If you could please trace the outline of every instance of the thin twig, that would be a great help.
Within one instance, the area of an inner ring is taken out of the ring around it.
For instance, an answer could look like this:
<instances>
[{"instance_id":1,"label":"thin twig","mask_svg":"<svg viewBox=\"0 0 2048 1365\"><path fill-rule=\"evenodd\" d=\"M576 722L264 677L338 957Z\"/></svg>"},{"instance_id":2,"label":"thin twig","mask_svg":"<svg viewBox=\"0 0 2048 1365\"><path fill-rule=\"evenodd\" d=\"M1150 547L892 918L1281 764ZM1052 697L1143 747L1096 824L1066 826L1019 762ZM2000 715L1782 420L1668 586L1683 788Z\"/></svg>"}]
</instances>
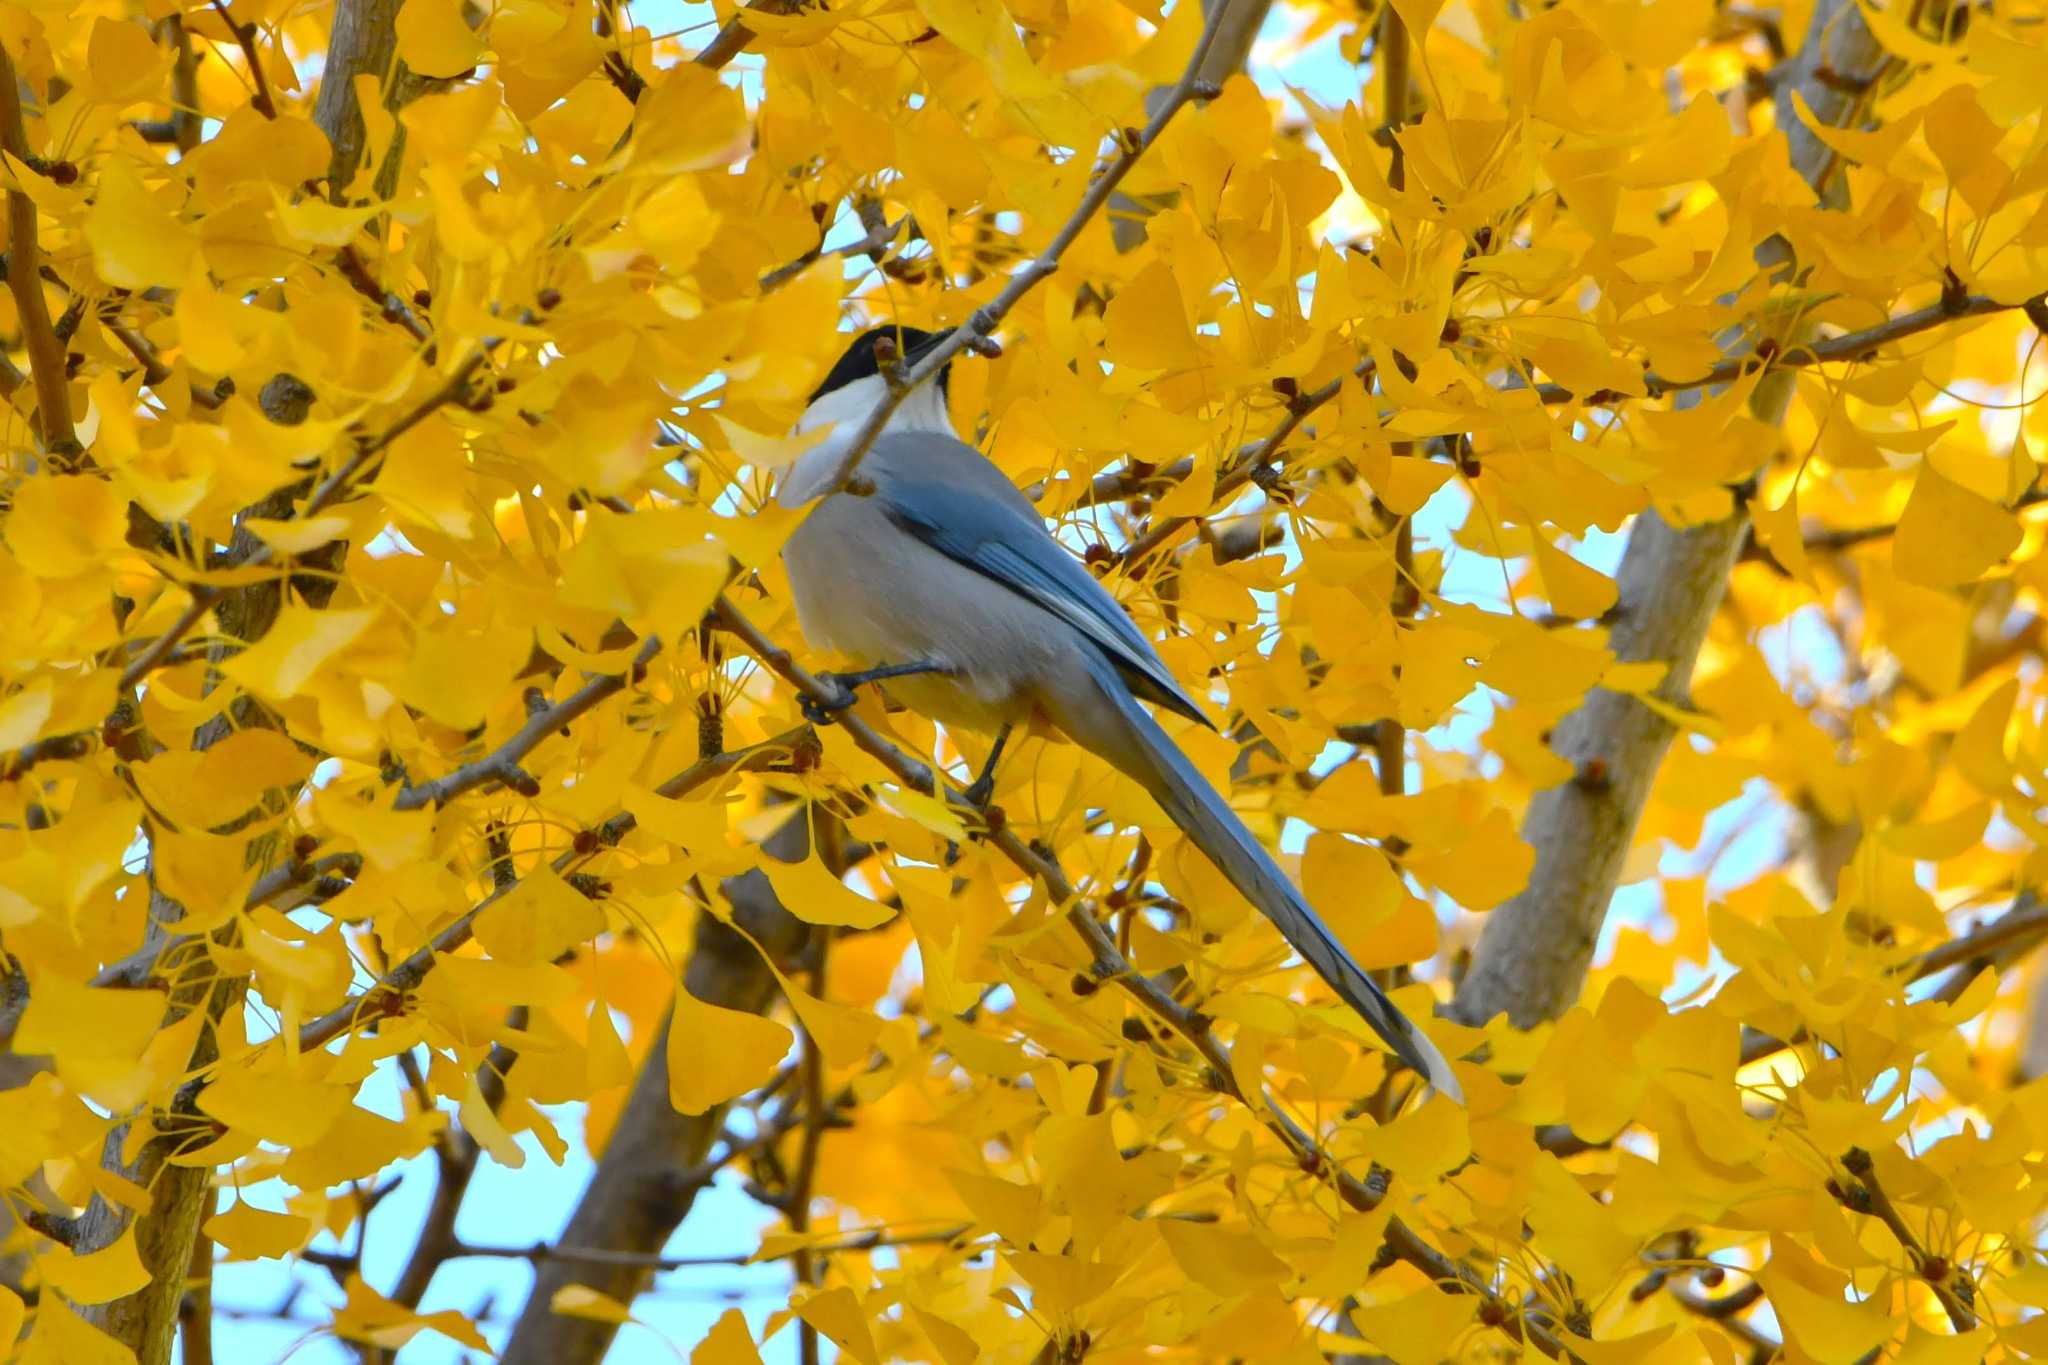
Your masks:
<instances>
[{"instance_id":1,"label":"thin twig","mask_svg":"<svg viewBox=\"0 0 2048 1365\"><path fill-rule=\"evenodd\" d=\"M430 331L407 303L379 282L352 245L344 245L337 254L336 259L345 280L361 295L377 305L382 316L402 326L415 340L423 343L429 340Z\"/></svg>"},{"instance_id":2,"label":"thin twig","mask_svg":"<svg viewBox=\"0 0 2048 1365\"><path fill-rule=\"evenodd\" d=\"M494 781L516 787L532 780L519 767L520 762L545 739L563 729L640 676L663 646L659 637L648 636L631 665L620 673L596 676L565 699L530 716L526 724L488 755L427 783L404 785L392 803L395 810L408 811L431 805L442 806L468 791Z\"/></svg>"},{"instance_id":3,"label":"thin twig","mask_svg":"<svg viewBox=\"0 0 2048 1365\"><path fill-rule=\"evenodd\" d=\"M237 23L230 13L226 0L211 0L212 5L240 47L251 75L255 91L249 104L267 119L276 119L277 110L255 41L257 27L253 22Z\"/></svg>"},{"instance_id":4,"label":"thin twig","mask_svg":"<svg viewBox=\"0 0 2048 1365\"><path fill-rule=\"evenodd\" d=\"M509 893L516 882L500 886L411 955L381 975L378 980L299 1029L298 1046L302 1051L320 1047L367 1017L401 1008L404 996L417 988L441 958L470 941L478 914ZM746 747L699 761L654 789L658 795L675 798L734 773L758 770L775 763L803 745L807 731L802 727ZM577 840L548 865L558 874L568 872L637 827L630 812L614 817L594 832L594 840ZM587 841L589 852L578 851Z\"/></svg>"},{"instance_id":5,"label":"thin twig","mask_svg":"<svg viewBox=\"0 0 2048 1365\"><path fill-rule=\"evenodd\" d=\"M1098 980L1118 985L1191 1044L1208 1064L1208 1083L1220 1093L1239 1101L1282 1142L1303 1168L1328 1175L1341 1199L1357 1210L1373 1210L1383 1199L1386 1191L1350 1174L1268 1096L1249 1097L1237 1090L1228 1050L1194 1011L1168 995L1127 961L1057 864L1026 843L1000 819L971 802L924 763L913 758L852 713L842 713L836 722L851 740L911 790L935 793L961 814L983 824L979 836L1044 887L1053 903L1067 907L1065 916L1091 953L1091 972ZM1385 1236L1397 1255L1449 1290L1476 1294L1499 1310L1501 1330L1555 1358L1575 1358L1559 1339L1539 1324L1523 1320L1470 1269L1451 1261L1395 1218ZM762 664L807 695L824 702L837 695L758 629L727 597L718 598L711 617L739 640Z\"/></svg>"},{"instance_id":6,"label":"thin twig","mask_svg":"<svg viewBox=\"0 0 2048 1365\"><path fill-rule=\"evenodd\" d=\"M67 465L81 451L70 415L65 348L56 335L42 291L36 203L18 187L7 192L9 254L6 276L16 304L36 392L38 421L44 449ZM0 146L25 167L30 160L19 94L19 78L9 55L0 50Z\"/></svg>"},{"instance_id":7,"label":"thin twig","mask_svg":"<svg viewBox=\"0 0 2048 1365\"><path fill-rule=\"evenodd\" d=\"M1644 396L1654 399L1693 389L1725 384L1757 369L1796 369L1844 361L1873 361L1880 347L1954 321L2039 305L2041 298L2018 303L2002 302L1978 293L1950 297L1864 330L1852 332L1776 354L1768 341L1744 353L1726 358L1695 378L1675 381L1649 372L1643 375ZM1572 402L1578 395L1559 384L1545 383L1534 388L1542 404ZM1581 400L1592 406L1611 405L1635 396L1608 389L1589 391Z\"/></svg>"},{"instance_id":8,"label":"thin twig","mask_svg":"<svg viewBox=\"0 0 2048 1365\"><path fill-rule=\"evenodd\" d=\"M1908 960L1895 971L1903 984L1919 981L1951 968L1973 964L1990 965L2003 955L2032 947L2048 932L2048 904L2025 892L1999 919ZM1744 1028L1739 1059L1746 1066L1809 1039L1805 1029L1796 1030L1791 1038L1781 1039L1752 1028Z\"/></svg>"},{"instance_id":9,"label":"thin twig","mask_svg":"<svg viewBox=\"0 0 2048 1365\"><path fill-rule=\"evenodd\" d=\"M1377 364L1370 356L1346 373L1308 393L1291 398L1281 421L1261 440L1240 449L1218 474L1211 502L1224 502L1248 484L1263 479L1283 444L1293 435L1307 417L1336 398L1346 382L1354 379L1369 382ZM1187 514L1160 521L1126 547L1118 557L1127 568L1140 566L1198 518ZM1157 474L1156 479L1172 478L1174 482L1192 472L1192 462L1183 462ZM1090 502L1110 500L1096 495L1103 490L1091 485Z\"/></svg>"},{"instance_id":10,"label":"thin twig","mask_svg":"<svg viewBox=\"0 0 2048 1365\"><path fill-rule=\"evenodd\" d=\"M1803 547L1810 551L1837 552L1894 536L1898 530L1898 523L1885 523L1880 525L1822 530L1803 537ZM2017 511L2048 502L2048 488L2035 488L2027 491L2012 502L2006 510ZM1764 553L1760 547L1755 547L1758 553Z\"/></svg>"},{"instance_id":11,"label":"thin twig","mask_svg":"<svg viewBox=\"0 0 2048 1365\"><path fill-rule=\"evenodd\" d=\"M540 1243L525 1247L460 1243L451 1254L456 1257L519 1259L538 1263L547 1260L569 1260L605 1265L621 1265L663 1272L689 1268L762 1264L797 1256L796 1249L772 1255L749 1254L673 1256L609 1248L571 1247ZM960 1224L925 1233L891 1235L880 1229L834 1242L806 1248L815 1255L826 1255L891 1248L955 1243L973 1231L972 1224Z\"/></svg>"},{"instance_id":12,"label":"thin twig","mask_svg":"<svg viewBox=\"0 0 2048 1365\"><path fill-rule=\"evenodd\" d=\"M1905 1250L1916 1274L1926 1281L1942 1305L1957 1335L1969 1333L1977 1326L1977 1316L1965 1297L1964 1285L1974 1298L1974 1289L1964 1270L1943 1258L1929 1254L1880 1183L1870 1152L1854 1147L1842 1158L1845 1168L1860 1186L1864 1199L1842 1201L1854 1210L1874 1215L1884 1223Z\"/></svg>"},{"instance_id":13,"label":"thin twig","mask_svg":"<svg viewBox=\"0 0 2048 1365\"><path fill-rule=\"evenodd\" d=\"M859 255L871 255L890 245L911 220L907 215L892 222L885 222L859 240L836 248L827 249L821 244L761 277L758 290L764 294L774 291L801 273L812 264L825 257L846 258Z\"/></svg>"},{"instance_id":14,"label":"thin twig","mask_svg":"<svg viewBox=\"0 0 2048 1365\"><path fill-rule=\"evenodd\" d=\"M745 16L750 11L766 15L788 14L795 6L793 0L754 0L737 15L725 24L711 42L693 58L695 64L714 70L722 68L749 46L757 35L745 22Z\"/></svg>"},{"instance_id":15,"label":"thin twig","mask_svg":"<svg viewBox=\"0 0 2048 1365\"><path fill-rule=\"evenodd\" d=\"M1186 68L1146 127L1134 137L1126 134L1119 154L1098 170L1079 203L1043 251L1009 280L997 297L974 312L966 323L946 334L886 395L855 432L834 477L822 491L830 493L844 486L909 393L931 380L965 348L984 346L1005 317L1037 285L1056 271L1062 258L1107 203L1117 187L1155 143L1176 114L1192 100L1215 97L1216 89L1199 79L1203 62L1231 6L1219 3L1210 14Z\"/></svg>"}]
</instances>

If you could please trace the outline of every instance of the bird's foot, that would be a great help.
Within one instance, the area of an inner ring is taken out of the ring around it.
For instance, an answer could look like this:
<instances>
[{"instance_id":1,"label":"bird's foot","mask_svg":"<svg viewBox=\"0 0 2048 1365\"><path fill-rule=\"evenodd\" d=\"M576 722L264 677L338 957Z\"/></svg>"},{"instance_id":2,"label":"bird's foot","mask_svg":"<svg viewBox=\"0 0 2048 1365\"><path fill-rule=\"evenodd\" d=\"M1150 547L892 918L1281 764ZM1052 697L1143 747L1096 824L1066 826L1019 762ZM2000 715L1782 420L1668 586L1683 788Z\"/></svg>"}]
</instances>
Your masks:
<instances>
[{"instance_id":1,"label":"bird's foot","mask_svg":"<svg viewBox=\"0 0 2048 1365\"><path fill-rule=\"evenodd\" d=\"M816 674L817 681L832 692L831 696L822 698L807 692L800 695L799 702L800 708L807 721L816 726L825 726L835 723L839 713L853 706L857 698L856 692L841 675L829 671Z\"/></svg>"},{"instance_id":2,"label":"bird's foot","mask_svg":"<svg viewBox=\"0 0 2048 1365\"><path fill-rule=\"evenodd\" d=\"M984 772L981 776L963 790L963 795L968 802L977 807L986 809L992 796L994 787L994 777L992 772Z\"/></svg>"}]
</instances>

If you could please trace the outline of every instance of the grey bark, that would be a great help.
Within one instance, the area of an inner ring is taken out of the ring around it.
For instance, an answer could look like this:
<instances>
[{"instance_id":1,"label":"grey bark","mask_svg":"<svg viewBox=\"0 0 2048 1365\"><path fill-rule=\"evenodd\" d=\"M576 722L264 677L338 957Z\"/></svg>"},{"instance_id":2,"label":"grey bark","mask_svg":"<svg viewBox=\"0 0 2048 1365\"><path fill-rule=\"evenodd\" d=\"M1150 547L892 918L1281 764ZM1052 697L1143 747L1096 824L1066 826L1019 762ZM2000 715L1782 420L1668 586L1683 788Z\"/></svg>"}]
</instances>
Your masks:
<instances>
[{"instance_id":1,"label":"grey bark","mask_svg":"<svg viewBox=\"0 0 2048 1365\"><path fill-rule=\"evenodd\" d=\"M662 1024L597 1168L559 1240L561 1245L657 1254L690 1211L703 1182L689 1175L706 1158L724 1127L724 1107L695 1116L678 1113L670 1102L666 1056L670 1025ZM719 1007L761 1014L773 1004L778 988L761 950L787 962L803 951L809 930L782 907L765 875L756 870L721 883L739 924L762 948L708 914L700 917L684 980L691 995ZM571 1365L602 1360L617 1330L614 1324L555 1314L550 1306L556 1293L571 1285L586 1285L629 1304L650 1285L654 1273L643 1267L561 1259L539 1261L534 1286L501 1358L504 1365ZM784 862L797 862L809 855L808 813L802 810L764 843L764 851Z\"/></svg>"},{"instance_id":2,"label":"grey bark","mask_svg":"<svg viewBox=\"0 0 2048 1365\"><path fill-rule=\"evenodd\" d=\"M1577 770L1574 778L1536 795L1525 817L1521 835L1536 850L1536 863L1525 891L1491 913L1453 1004L1454 1015L1476 1024L1504 1011L1518 1028L1557 1017L1577 999L1650 788L1675 731L1669 723L1629 696L1597 689L1556 729L1555 748ZM1611 645L1624 662L1663 661L1669 668L1660 695L1683 701L1703 638L1725 594L1727 578L1748 526L1745 509L1721 520L1680 531L1651 510L1636 518L1618 576L1618 619ZM1800 119L1791 101L1796 89L1822 121L1838 126L1850 120L1887 61L1853 0L1821 0L1800 50L1786 64L1776 100L1778 126L1788 132L1793 165L1832 207L1844 201L1831 153ZM1792 392L1790 373L1779 371L1761 381L1750 399L1752 415L1771 426L1781 423ZM1776 238L1758 249L1759 264L1769 272L1792 265L1786 244Z\"/></svg>"},{"instance_id":3,"label":"grey bark","mask_svg":"<svg viewBox=\"0 0 2048 1365\"><path fill-rule=\"evenodd\" d=\"M316 100L315 121L330 139L332 154L329 173L330 197L339 200L353 180L362 158L367 131L353 78L357 73L384 77L394 69L396 49L395 22L402 0L341 0L337 5L327 55L327 65Z\"/></svg>"}]
</instances>

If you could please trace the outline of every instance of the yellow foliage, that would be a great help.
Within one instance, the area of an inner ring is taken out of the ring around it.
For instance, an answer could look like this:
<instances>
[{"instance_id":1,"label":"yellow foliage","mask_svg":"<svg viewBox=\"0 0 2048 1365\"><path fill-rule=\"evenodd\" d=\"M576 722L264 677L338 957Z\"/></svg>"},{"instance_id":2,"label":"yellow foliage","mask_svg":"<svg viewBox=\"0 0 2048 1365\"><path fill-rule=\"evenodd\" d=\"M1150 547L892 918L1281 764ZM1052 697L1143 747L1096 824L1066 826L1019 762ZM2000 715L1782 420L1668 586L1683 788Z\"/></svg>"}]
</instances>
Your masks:
<instances>
[{"instance_id":1,"label":"yellow foliage","mask_svg":"<svg viewBox=\"0 0 2048 1365\"><path fill-rule=\"evenodd\" d=\"M1766 11L1694 0L1276 5L1257 35L1210 34L1194 0L929 0L683 7L681 23L594 0L28 4L0 12L0 178L11 222L0 321L0 1032L27 1078L0 1092L0 1161L21 1278L0 1290L0 1348L27 1362L166 1359L175 1313L194 1221L229 1262L317 1255L346 1298L313 1326L385 1353L429 1330L486 1353L485 1325L389 1288L387 1181L545 1178L532 1166L660 1152L630 1247L536 1248L538 1318L644 1333L632 1294L707 1170L742 1171L765 1211L709 1240L794 1270L767 1334L830 1340L845 1360L1488 1360L1507 1352L1607 1362L2015 1360L2048 1353L2040 1182L2048 883L2048 582L2038 454L2048 447L2048 158L2038 13L1825 0ZM866 687L842 725L805 727L793 680L846 662L803 652L780 552L807 513L772 496L817 436L790 432L852 330L888 321L1001 342L952 361L946 407L1107 587L1216 726L1168 726L1354 958L1456 1063L1463 1105L1413 1080L1140 787L1035 723L1013 734L986 811L953 798L989 749ZM704 1365L759 1365L751 1320L735 1311L673 1353Z\"/></svg>"}]
</instances>

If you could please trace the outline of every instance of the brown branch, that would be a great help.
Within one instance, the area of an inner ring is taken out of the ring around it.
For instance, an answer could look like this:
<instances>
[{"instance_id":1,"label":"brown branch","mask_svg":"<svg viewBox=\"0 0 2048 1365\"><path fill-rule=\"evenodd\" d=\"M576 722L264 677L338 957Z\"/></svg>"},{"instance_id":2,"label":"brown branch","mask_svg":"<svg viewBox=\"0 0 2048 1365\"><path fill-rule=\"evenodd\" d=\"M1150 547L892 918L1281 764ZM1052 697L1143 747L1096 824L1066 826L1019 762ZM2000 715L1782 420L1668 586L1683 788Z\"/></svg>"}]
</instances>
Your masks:
<instances>
[{"instance_id":1,"label":"brown branch","mask_svg":"<svg viewBox=\"0 0 2048 1365\"><path fill-rule=\"evenodd\" d=\"M744 21L747 11L756 11L765 15L780 15L789 13L796 7L795 0L753 0L742 11L724 25L712 41L693 58L695 64L714 70L721 69L748 47L757 35Z\"/></svg>"},{"instance_id":2,"label":"brown branch","mask_svg":"<svg viewBox=\"0 0 2048 1365\"><path fill-rule=\"evenodd\" d=\"M1578 998L1657 773L1676 733L1677 726L1633 695L1596 687L1552 729L1551 749L1580 772L1600 771L1600 782L1563 782L1534 794L1522 819L1521 836L1537 856L1525 887L1489 914L1452 1005L1456 1018L1477 1026L1504 1012L1516 1027L1529 1028L1562 1015ZM1662 664L1657 699L1682 707L1703 645L1750 527L1747 509L1737 505L1728 516L1678 528L1651 507L1635 516L1616 578L1617 607L1607 644L1618 662ZM1790 135L1807 133L1790 100L1796 90L1824 123L1843 124L1857 120L1861 103L1817 84L1818 69L1875 74L1888 59L1853 0L1819 0L1779 97L1779 123ZM1793 371L1782 369L1762 377L1747 397L1749 418L1773 429L1781 427L1793 393ZM1828 147L1809 135L1794 138L1793 166L1822 201L1837 199ZM1760 279L1789 266L1789 244L1773 238L1758 249Z\"/></svg>"},{"instance_id":3,"label":"brown branch","mask_svg":"<svg viewBox=\"0 0 2048 1365\"><path fill-rule=\"evenodd\" d=\"M1252 482L1268 483L1271 467L1282 445L1293 435L1307 417L1337 397L1348 379L1369 381L1377 365L1370 356L1346 373L1308 393L1291 397L1282 419L1262 440L1240 449L1219 473L1211 502L1223 502ZM1126 567L1139 567L1198 518L1186 515L1168 518L1154 525L1120 552L1119 559ZM1122 486L1130 475L1100 477L1091 488L1088 502L1111 500L1098 494ZM1183 462L1151 477L1163 480L1182 470L1181 478L1192 472L1192 462Z\"/></svg>"},{"instance_id":4,"label":"brown branch","mask_svg":"<svg viewBox=\"0 0 2048 1365\"><path fill-rule=\"evenodd\" d=\"M1823 364L1875 360L1879 348L1954 321L2038 306L2041 299L2008 304L1977 293L1949 297L1869 328L1777 352L1771 338L1743 353L1723 360L1696 378L1673 381L1649 372L1644 375L1645 396L1654 399L1691 390L1724 384L1759 370L1796 370ZM1540 401L1548 405L1573 401L1577 395L1560 385L1546 382L1534 388ZM1604 389L1588 392L1582 401L1593 406L1617 404L1633 396Z\"/></svg>"},{"instance_id":5,"label":"brown branch","mask_svg":"<svg viewBox=\"0 0 2048 1365\"><path fill-rule=\"evenodd\" d=\"M1886 523L1881 525L1823 530L1803 537L1803 546L1810 551L1839 552L1878 540L1889 538L1897 533L1897 523ZM2048 487L2029 490L2013 501L2007 510L2016 512L2048 501ZM1745 558L1765 555L1760 546L1745 552Z\"/></svg>"},{"instance_id":6,"label":"brown branch","mask_svg":"<svg viewBox=\"0 0 2048 1365\"><path fill-rule=\"evenodd\" d=\"M8 283L15 300L37 396L37 419L43 446L58 468L68 472L80 450L69 408L66 352L53 327L41 286L41 258L37 238L37 210L33 199L17 188L7 193L9 254L7 264ZM0 49L0 147L25 166L31 163L19 93L19 79L9 54Z\"/></svg>"},{"instance_id":7,"label":"brown branch","mask_svg":"<svg viewBox=\"0 0 2048 1365\"><path fill-rule=\"evenodd\" d=\"M38 764L47 761L64 761L78 759L91 752L94 736L89 732L73 732L49 736L33 742L12 754L0 768L0 782L15 782Z\"/></svg>"},{"instance_id":8,"label":"brown branch","mask_svg":"<svg viewBox=\"0 0 2048 1365\"><path fill-rule=\"evenodd\" d=\"M300 1028L297 1041L301 1051L320 1047L366 1018L402 1009L404 995L417 988L442 957L465 945L473 935L475 919L483 910L508 894L514 883L495 890L375 982ZM735 773L759 770L788 756L803 745L806 733L801 727L748 747L701 760L654 789L659 795L676 798ZM638 824L630 813L622 813L592 832L551 861L549 867L558 874L569 872L630 832Z\"/></svg>"},{"instance_id":9,"label":"brown branch","mask_svg":"<svg viewBox=\"0 0 2048 1365\"><path fill-rule=\"evenodd\" d=\"M542 741L560 731L641 676L662 647L659 637L648 637L630 666L621 673L597 676L564 699L531 715L526 724L488 755L427 783L404 785L392 803L395 810L408 811L431 805L443 806L462 794L493 781L520 789L533 781L518 765Z\"/></svg>"},{"instance_id":10,"label":"brown branch","mask_svg":"<svg viewBox=\"0 0 2048 1365\"><path fill-rule=\"evenodd\" d=\"M213 1239L203 1229L195 1234L190 1261L189 1284L179 1306L180 1358L184 1365L213 1365Z\"/></svg>"},{"instance_id":11,"label":"brown branch","mask_svg":"<svg viewBox=\"0 0 2048 1365\"><path fill-rule=\"evenodd\" d=\"M460 365L449 379L378 437L359 446L351 458L313 490L306 503L292 519L309 520L351 490L354 480L384 453L385 449L437 410L462 396L475 373L485 363L491 343L487 341ZM216 585L199 584L191 586L192 600L170 627L139 653L122 672L117 687L125 693L165 660L175 646L232 589ZM268 563L271 552L268 545L258 545L241 565L252 568Z\"/></svg>"},{"instance_id":12,"label":"brown branch","mask_svg":"<svg viewBox=\"0 0 2048 1365\"><path fill-rule=\"evenodd\" d=\"M874 255L890 245L910 221L908 215L891 222L884 222L858 241L827 250L822 243L760 278L759 291L764 294L774 291L801 273L813 263L828 256L841 259L861 255Z\"/></svg>"},{"instance_id":13,"label":"brown branch","mask_svg":"<svg viewBox=\"0 0 2048 1365\"><path fill-rule=\"evenodd\" d=\"M1975 1295L1975 1287L1964 1268L1928 1253L1880 1183L1870 1153L1861 1148L1853 1148L1842 1157L1844 1168L1854 1177L1864 1198L1843 1198L1842 1202L1854 1211L1868 1213L1880 1218L1905 1250L1915 1273L1927 1282L1945 1310L1957 1335L1974 1331L1978 1320L1969 1302Z\"/></svg>"},{"instance_id":14,"label":"brown branch","mask_svg":"<svg viewBox=\"0 0 2048 1365\"><path fill-rule=\"evenodd\" d=\"M1268 1096L1246 1096L1237 1089L1228 1051L1200 1015L1162 990L1157 983L1132 967L1056 863L1025 842L994 813L972 803L930 767L905 753L855 714L842 711L836 722L853 742L910 789L933 793L981 827L978 835L1044 888L1053 902L1067 907L1065 917L1092 954L1091 974L1100 982L1116 984L1193 1046L1208 1065L1210 1087L1244 1105L1285 1146L1303 1168L1329 1176L1343 1201L1361 1211L1377 1208L1386 1191L1350 1174ZM1470 1269L1450 1261L1397 1219L1388 1225L1387 1240L1395 1253L1450 1291L1476 1294L1500 1314L1500 1329L1556 1358L1574 1358L1562 1342L1539 1324L1523 1320ZM714 620L738 639L761 663L809 697L828 702L837 695L750 622L728 598L721 596L711 613Z\"/></svg>"},{"instance_id":15,"label":"brown branch","mask_svg":"<svg viewBox=\"0 0 2048 1365\"><path fill-rule=\"evenodd\" d=\"M1125 133L1120 153L1097 171L1081 200L1044 250L1009 280L994 300L975 311L966 323L946 334L887 394L856 431L832 479L819 491L820 498L843 487L910 392L930 381L964 349L986 347L999 324L1031 290L1057 270L1061 260L1132 169L1152 147L1177 113L1194 99L1214 97L1215 87L1200 79L1203 62L1231 6L1221 5L1208 17L1194 51L1182 75L1142 131L1134 136Z\"/></svg>"},{"instance_id":16,"label":"brown branch","mask_svg":"<svg viewBox=\"0 0 2048 1365\"><path fill-rule=\"evenodd\" d=\"M2048 904L2024 892L2000 918L1908 960L1895 972L1903 984L1919 981L1954 967L1971 965L1976 971L2039 945L2039 940L2048 933ZM1784 1040L1749 1027L1744 1029L1739 1060L1746 1066L1809 1039L1803 1028Z\"/></svg>"},{"instance_id":17,"label":"brown branch","mask_svg":"<svg viewBox=\"0 0 2048 1365\"><path fill-rule=\"evenodd\" d=\"M678 1112L671 1099L667 1052L673 1014L663 1017L599 1161L557 1243L651 1255L661 1252L720 1168L747 1156L760 1168L771 1165L781 1142L803 1119L802 1106L786 1102L772 1118L756 1113L755 1130L737 1141L727 1128L726 1105L693 1116ZM770 962L795 963L813 932L785 908L758 867L719 883L732 915L729 923L716 914L699 914L681 987L695 999L720 1008L761 1015L775 1001L779 988ZM610 1347L617 1325L556 1314L550 1305L560 1288L581 1282L628 1303L646 1288L654 1271L644 1265L546 1260L536 1263L534 1284L501 1356L504 1365L549 1365L602 1359ZM762 843L762 854L779 862L803 861L810 854L812 821L823 813L814 807L799 807ZM794 1077L786 1072L762 1092L765 1099Z\"/></svg>"},{"instance_id":18,"label":"brown branch","mask_svg":"<svg viewBox=\"0 0 2048 1365\"><path fill-rule=\"evenodd\" d=\"M763 1264L799 1255L795 1249L770 1256L751 1254L672 1256L621 1249L557 1245L543 1242L524 1247L460 1243L452 1254L457 1257L519 1259L537 1263L552 1260L575 1261L598 1265L621 1266L663 1272L690 1268ZM973 1231L973 1224L960 1224L925 1233L892 1235L881 1229L805 1249L813 1255L827 1255L883 1249L956 1243Z\"/></svg>"},{"instance_id":19,"label":"brown branch","mask_svg":"<svg viewBox=\"0 0 2048 1365\"><path fill-rule=\"evenodd\" d=\"M255 90L249 104L267 119L276 119L278 113L256 44L257 26L253 21L236 23L225 0L209 0L212 6L240 47L250 72Z\"/></svg>"},{"instance_id":20,"label":"brown branch","mask_svg":"<svg viewBox=\"0 0 2048 1365\"><path fill-rule=\"evenodd\" d=\"M164 21L175 50L171 79L171 115L167 122L168 141L177 147L182 154L197 149L202 131L197 76L198 53L192 43L190 34L181 14L173 14Z\"/></svg>"},{"instance_id":21,"label":"brown branch","mask_svg":"<svg viewBox=\"0 0 2048 1365\"><path fill-rule=\"evenodd\" d=\"M383 286L371 273L353 245L342 247L335 257L345 280L361 295L376 304L382 317L403 327L417 341L424 343L430 339L430 331L408 304Z\"/></svg>"}]
</instances>

